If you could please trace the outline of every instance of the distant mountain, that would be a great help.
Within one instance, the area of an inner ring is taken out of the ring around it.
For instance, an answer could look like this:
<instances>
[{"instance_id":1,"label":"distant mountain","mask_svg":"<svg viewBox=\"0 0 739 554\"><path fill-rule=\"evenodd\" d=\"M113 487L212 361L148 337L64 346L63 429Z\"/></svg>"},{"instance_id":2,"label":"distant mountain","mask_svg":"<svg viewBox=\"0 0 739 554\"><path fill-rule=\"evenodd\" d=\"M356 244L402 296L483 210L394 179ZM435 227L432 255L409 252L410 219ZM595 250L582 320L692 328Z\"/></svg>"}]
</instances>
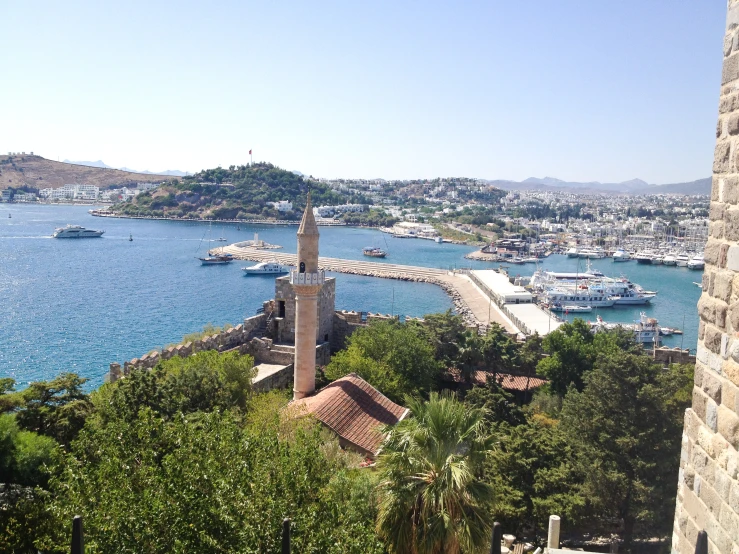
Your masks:
<instances>
[{"instance_id":1,"label":"distant mountain","mask_svg":"<svg viewBox=\"0 0 739 554\"><path fill-rule=\"evenodd\" d=\"M538 178L531 177L519 182L507 180L491 180L486 182L492 185L505 190L553 190L577 193L646 195L653 194L666 194L709 195L711 187L711 177L690 182L660 185L650 184L638 178L618 183L602 183L597 181L589 182L570 182L551 177Z\"/></svg>"},{"instance_id":2,"label":"distant mountain","mask_svg":"<svg viewBox=\"0 0 739 554\"><path fill-rule=\"evenodd\" d=\"M73 161L65 159L64 163L109 169L118 169L125 172L143 174L151 175L183 177L184 176L191 175L191 173L185 172L178 170L170 170L159 172L155 172L144 170L143 171L124 167L117 168L105 164L102 160L94 161Z\"/></svg>"}]
</instances>

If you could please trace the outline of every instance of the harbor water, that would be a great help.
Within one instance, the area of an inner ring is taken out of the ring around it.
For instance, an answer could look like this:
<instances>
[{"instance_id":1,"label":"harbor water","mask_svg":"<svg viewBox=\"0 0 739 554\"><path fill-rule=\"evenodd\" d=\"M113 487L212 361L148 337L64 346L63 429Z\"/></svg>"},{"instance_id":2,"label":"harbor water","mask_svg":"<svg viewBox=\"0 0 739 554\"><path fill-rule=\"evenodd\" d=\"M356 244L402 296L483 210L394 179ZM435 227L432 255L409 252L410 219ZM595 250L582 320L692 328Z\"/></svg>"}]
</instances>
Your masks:
<instances>
[{"instance_id":1,"label":"harbor water","mask_svg":"<svg viewBox=\"0 0 739 554\"><path fill-rule=\"evenodd\" d=\"M70 370L90 379L88 386L100 385L111 361L122 362L174 342L206 325L237 324L274 296L274 276L245 276L240 267L251 263L238 261L224 266L202 266L196 257L204 255L208 248L253 238L255 232L266 242L283 246L282 252L296 252L296 226L247 225L98 218L91 216L87 206L13 205L0 206L0 377L13 377L21 387L34 380L47 379ZM684 328L685 336L666 337L665 344L695 349L697 334L697 301L701 290L692 283L700 280L702 273L674 267L640 266L633 262L618 264L608 259L593 261L592 265L612 277L624 274L647 289L660 291L652 306L610 309L597 312L607 321L631 322L642 310L665 326ZM397 239L375 230L349 227L321 227L320 251L323 256L361 260L363 247L376 246L388 251L388 257L371 261L441 268L495 268L498 264L466 260L463 256L474 248L417 239ZM337 279L336 308L417 316L447 310L453 306L444 292L434 285L332 273ZM51 239L53 230L68 223L105 231L103 238L78 240ZM562 271L584 270L584 261L553 255L542 263L544 268ZM511 266L510 274L533 274L535 265ZM597 313L584 315L593 320ZM222 236L228 242L215 242Z\"/></svg>"}]
</instances>

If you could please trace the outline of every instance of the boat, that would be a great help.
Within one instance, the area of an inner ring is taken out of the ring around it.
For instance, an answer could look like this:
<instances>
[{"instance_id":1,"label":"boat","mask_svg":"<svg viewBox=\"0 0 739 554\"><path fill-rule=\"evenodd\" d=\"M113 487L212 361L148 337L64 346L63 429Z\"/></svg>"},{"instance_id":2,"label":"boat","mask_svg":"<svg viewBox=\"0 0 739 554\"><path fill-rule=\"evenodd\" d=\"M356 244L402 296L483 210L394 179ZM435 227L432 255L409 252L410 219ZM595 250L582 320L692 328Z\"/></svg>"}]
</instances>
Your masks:
<instances>
[{"instance_id":1,"label":"boat","mask_svg":"<svg viewBox=\"0 0 739 554\"><path fill-rule=\"evenodd\" d=\"M579 257L579 252L577 248L575 247L570 247L572 248L568 249L566 253L567 257L571 258L575 258Z\"/></svg>"},{"instance_id":2,"label":"boat","mask_svg":"<svg viewBox=\"0 0 739 554\"><path fill-rule=\"evenodd\" d=\"M253 266L243 267L242 270L248 275L278 274L283 274L288 273L292 270L292 266L286 266L279 263L275 260L268 262L260 262Z\"/></svg>"},{"instance_id":3,"label":"boat","mask_svg":"<svg viewBox=\"0 0 739 554\"><path fill-rule=\"evenodd\" d=\"M591 332L595 333L604 331L608 331L620 328L633 332L636 342L644 344L652 344L656 346L660 345L660 329L657 319L647 317L645 313L641 311L640 319L631 324L623 323L607 323L598 315L596 322L590 322Z\"/></svg>"},{"instance_id":4,"label":"boat","mask_svg":"<svg viewBox=\"0 0 739 554\"><path fill-rule=\"evenodd\" d=\"M129 239L129 241L133 241L132 234L130 234Z\"/></svg>"},{"instance_id":5,"label":"boat","mask_svg":"<svg viewBox=\"0 0 739 554\"><path fill-rule=\"evenodd\" d=\"M613 261L616 262L626 262L631 260L631 257L629 253L622 249L618 249L613 255Z\"/></svg>"},{"instance_id":6,"label":"boat","mask_svg":"<svg viewBox=\"0 0 739 554\"><path fill-rule=\"evenodd\" d=\"M582 305L599 308L606 307L614 307L616 299L603 293L592 293L587 286L581 285L585 288L581 290L570 288L552 288L545 291L544 297L549 305Z\"/></svg>"},{"instance_id":7,"label":"boat","mask_svg":"<svg viewBox=\"0 0 739 554\"><path fill-rule=\"evenodd\" d=\"M383 258L387 256L387 252L377 247L365 247L363 250L363 255L372 257Z\"/></svg>"},{"instance_id":8,"label":"boat","mask_svg":"<svg viewBox=\"0 0 739 554\"><path fill-rule=\"evenodd\" d=\"M663 263L663 256L661 255L656 255L652 257L651 264L654 265L662 265Z\"/></svg>"},{"instance_id":9,"label":"boat","mask_svg":"<svg viewBox=\"0 0 739 554\"><path fill-rule=\"evenodd\" d=\"M52 235L52 238L92 238L101 237L105 231L87 229L78 225L68 225L65 227L56 229Z\"/></svg>"},{"instance_id":10,"label":"boat","mask_svg":"<svg viewBox=\"0 0 739 554\"><path fill-rule=\"evenodd\" d=\"M677 257L672 254L668 254L664 256L662 261L663 265L668 266L676 266L677 261Z\"/></svg>"},{"instance_id":11,"label":"boat","mask_svg":"<svg viewBox=\"0 0 739 554\"><path fill-rule=\"evenodd\" d=\"M439 244L443 243L443 238L440 236L438 236L434 238L434 241Z\"/></svg>"},{"instance_id":12,"label":"boat","mask_svg":"<svg viewBox=\"0 0 739 554\"><path fill-rule=\"evenodd\" d=\"M226 242L227 240L228 239L224 237L220 237L216 239L214 239L218 242Z\"/></svg>"},{"instance_id":13,"label":"boat","mask_svg":"<svg viewBox=\"0 0 739 554\"><path fill-rule=\"evenodd\" d=\"M692 283L700 288L704 287L702 286L704 285L700 282L694 282Z\"/></svg>"},{"instance_id":14,"label":"boat","mask_svg":"<svg viewBox=\"0 0 739 554\"><path fill-rule=\"evenodd\" d=\"M681 253L676 256L676 266L681 267L685 267L687 266L689 261L690 261L690 257L685 253Z\"/></svg>"},{"instance_id":15,"label":"boat","mask_svg":"<svg viewBox=\"0 0 739 554\"><path fill-rule=\"evenodd\" d=\"M221 265L231 263L234 259L231 254L219 254L217 255L209 255L205 257L201 257L197 258L202 262L202 265Z\"/></svg>"},{"instance_id":16,"label":"boat","mask_svg":"<svg viewBox=\"0 0 739 554\"><path fill-rule=\"evenodd\" d=\"M647 251L641 251L636 253L634 257L639 264L652 264L653 254Z\"/></svg>"},{"instance_id":17,"label":"boat","mask_svg":"<svg viewBox=\"0 0 739 554\"><path fill-rule=\"evenodd\" d=\"M593 310L592 306L580 305L570 305L552 304L549 309L552 311L555 311L567 313L589 313Z\"/></svg>"},{"instance_id":18,"label":"boat","mask_svg":"<svg viewBox=\"0 0 739 554\"><path fill-rule=\"evenodd\" d=\"M704 269L705 262L704 261L704 256L701 252L701 254L697 254L689 261L687 265L688 269L699 270Z\"/></svg>"}]
</instances>

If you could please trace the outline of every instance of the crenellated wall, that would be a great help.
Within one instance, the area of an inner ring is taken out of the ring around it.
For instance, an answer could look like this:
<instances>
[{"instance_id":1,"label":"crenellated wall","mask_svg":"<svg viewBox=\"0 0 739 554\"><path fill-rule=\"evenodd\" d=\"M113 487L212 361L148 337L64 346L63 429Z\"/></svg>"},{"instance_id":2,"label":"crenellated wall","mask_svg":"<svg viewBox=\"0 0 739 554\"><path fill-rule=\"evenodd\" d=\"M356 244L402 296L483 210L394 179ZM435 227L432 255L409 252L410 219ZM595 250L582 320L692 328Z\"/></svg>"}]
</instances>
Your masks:
<instances>
[{"instance_id":1,"label":"crenellated wall","mask_svg":"<svg viewBox=\"0 0 739 554\"><path fill-rule=\"evenodd\" d=\"M739 153L739 0L729 0L727 8L727 22L723 48L724 59L723 63L710 210L710 235L705 250L705 269L703 279L703 293L697 305L700 318L692 405L685 414L672 547L673 554L691 554L695 552L696 538L700 529L707 532L710 553L739 553L739 421L739 290Z\"/></svg>"}]
</instances>

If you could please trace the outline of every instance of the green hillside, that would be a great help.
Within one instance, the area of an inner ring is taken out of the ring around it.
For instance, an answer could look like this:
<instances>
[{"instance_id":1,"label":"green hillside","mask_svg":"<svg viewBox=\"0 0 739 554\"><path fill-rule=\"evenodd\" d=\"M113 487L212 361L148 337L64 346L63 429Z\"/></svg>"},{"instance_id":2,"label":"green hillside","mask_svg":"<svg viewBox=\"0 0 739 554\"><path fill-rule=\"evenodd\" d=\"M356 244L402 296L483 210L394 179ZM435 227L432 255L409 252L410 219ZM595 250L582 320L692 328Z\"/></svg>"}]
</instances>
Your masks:
<instances>
[{"instance_id":1,"label":"green hillside","mask_svg":"<svg viewBox=\"0 0 739 554\"><path fill-rule=\"evenodd\" d=\"M192 176L185 177L180 181L170 181L154 190L139 195L132 201L114 206L112 210L120 214L160 217L177 217L191 219L250 219L254 218L299 219L305 206L306 194L310 190L314 205L332 205L348 203L369 203L368 199L360 195L341 194L318 182L300 176L267 163L261 163L250 166L234 166L204 170ZM267 203L285 200L293 203L293 212L280 213Z\"/></svg>"}]
</instances>

